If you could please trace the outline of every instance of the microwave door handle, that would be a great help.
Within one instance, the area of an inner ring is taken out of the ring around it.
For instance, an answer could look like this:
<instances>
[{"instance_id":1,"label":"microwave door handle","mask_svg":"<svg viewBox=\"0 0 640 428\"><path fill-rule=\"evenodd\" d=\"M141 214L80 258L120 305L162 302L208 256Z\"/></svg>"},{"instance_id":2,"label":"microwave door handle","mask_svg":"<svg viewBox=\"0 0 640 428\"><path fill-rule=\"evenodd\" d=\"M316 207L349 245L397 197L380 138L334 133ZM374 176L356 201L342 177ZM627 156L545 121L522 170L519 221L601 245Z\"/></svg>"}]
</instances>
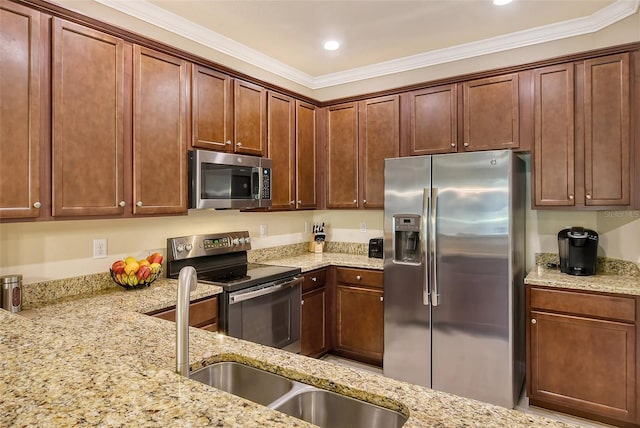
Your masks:
<instances>
[{"instance_id":1,"label":"microwave door handle","mask_svg":"<svg viewBox=\"0 0 640 428\"><path fill-rule=\"evenodd\" d=\"M429 248L431 264L431 278L432 306L437 306L441 303L439 289L438 291L437 268L437 210L438 188L431 188L431 194L430 201L431 199L430 214L430 229L429 233L430 235Z\"/></svg>"},{"instance_id":2,"label":"microwave door handle","mask_svg":"<svg viewBox=\"0 0 640 428\"><path fill-rule=\"evenodd\" d=\"M258 177L258 183L257 192L253 195L254 199L258 200L261 199L261 192L263 188L264 184L263 168L261 167L257 167L254 169L256 169Z\"/></svg>"},{"instance_id":3,"label":"microwave door handle","mask_svg":"<svg viewBox=\"0 0 640 428\"><path fill-rule=\"evenodd\" d=\"M420 224L421 231L420 235L421 245L421 261L424 274L422 295L423 293L423 305L429 306L430 302L430 290L431 286L430 281L430 261L428 248L429 228L429 221L428 223L431 202L429 188L423 188L423 201L422 216Z\"/></svg>"}]
</instances>

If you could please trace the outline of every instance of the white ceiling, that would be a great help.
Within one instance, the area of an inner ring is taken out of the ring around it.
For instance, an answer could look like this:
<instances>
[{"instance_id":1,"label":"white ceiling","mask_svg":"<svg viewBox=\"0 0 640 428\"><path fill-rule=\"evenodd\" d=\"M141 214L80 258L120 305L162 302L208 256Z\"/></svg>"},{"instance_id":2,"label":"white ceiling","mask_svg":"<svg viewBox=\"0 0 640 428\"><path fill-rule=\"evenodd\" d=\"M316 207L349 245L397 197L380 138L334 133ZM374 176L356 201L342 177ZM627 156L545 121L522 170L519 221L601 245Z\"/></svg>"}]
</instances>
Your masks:
<instances>
[{"instance_id":1,"label":"white ceiling","mask_svg":"<svg viewBox=\"0 0 640 428\"><path fill-rule=\"evenodd\" d=\"M359 0L345 1L323 0L95 0L98 2L314 89L520 47L597 31L637 12L640 0L515 0L509 5L497 7L489 0ZM338 39L343 46L338 51L326 52L321 44L329 38Z\"/></svg>"}]
</instances>

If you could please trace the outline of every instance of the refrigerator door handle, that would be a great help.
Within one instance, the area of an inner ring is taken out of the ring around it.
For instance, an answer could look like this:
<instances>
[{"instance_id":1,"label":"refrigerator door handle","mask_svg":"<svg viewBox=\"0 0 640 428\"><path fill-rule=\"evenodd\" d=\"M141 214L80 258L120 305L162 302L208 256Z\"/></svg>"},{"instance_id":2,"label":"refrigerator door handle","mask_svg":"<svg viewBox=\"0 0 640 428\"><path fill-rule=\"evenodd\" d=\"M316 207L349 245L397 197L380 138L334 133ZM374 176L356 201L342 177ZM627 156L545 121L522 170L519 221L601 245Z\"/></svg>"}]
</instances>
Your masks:
<instances>
[{"instance_id":1,"label":"refrigerator door handle","mask_svg":"<svg viewBox=\"0 0 640 428\"><path fill-rule=\"evenodd\" d=\"M429 220L429 256L430 264L429 268L431 280L430 279L431 291L431 297L433 307L440 305L440 295L438 290L437 273L437 261L436 257L437 245L437 208L438 188L432 186L430 195Z\"/></svg>"},{"instance_id":2,"label":"refrigerator door handle","mask_svg":"<svg viewBox=\"0 0 640 428\"><path fill-rule=\"evenodd\" d=\"M429 216L431 202L430 189L425 187L423 190L423 202L422 217L420 226L421 230L421 245L422 265L423 263L425 277L423 279L423 305L428 306L430 305L430 291L431 287L430 280L430 261L428 248L429 226L428 220Z\"/></svg>"}]
</instances>

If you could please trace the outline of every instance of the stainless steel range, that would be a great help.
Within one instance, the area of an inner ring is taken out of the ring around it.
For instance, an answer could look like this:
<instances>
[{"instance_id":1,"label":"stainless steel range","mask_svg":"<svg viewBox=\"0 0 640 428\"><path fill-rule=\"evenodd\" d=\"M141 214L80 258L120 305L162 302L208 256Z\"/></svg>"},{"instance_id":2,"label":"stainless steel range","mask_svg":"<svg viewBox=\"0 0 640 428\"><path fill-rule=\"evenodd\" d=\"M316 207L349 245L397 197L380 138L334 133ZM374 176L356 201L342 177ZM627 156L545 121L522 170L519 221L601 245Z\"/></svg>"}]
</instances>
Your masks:
<instances>
[{"instance_id":1,"label":"stainless steel range","mask_svg":"<svg viewBox=\"0 0 640 428\"><path fill-rule=\"evenodd\" d=\"M301 269L281 266L247 263L247 250L251 250L251 240L247 231L186 236L167 239L167 277L177 279L182 266L193 266L196 270L199 282L211 283L223 287L223 292L219 298L219 331L230 336L294 352L300 352L301 319L301 286L302 282Z\"/></svg>"}]
</instances>

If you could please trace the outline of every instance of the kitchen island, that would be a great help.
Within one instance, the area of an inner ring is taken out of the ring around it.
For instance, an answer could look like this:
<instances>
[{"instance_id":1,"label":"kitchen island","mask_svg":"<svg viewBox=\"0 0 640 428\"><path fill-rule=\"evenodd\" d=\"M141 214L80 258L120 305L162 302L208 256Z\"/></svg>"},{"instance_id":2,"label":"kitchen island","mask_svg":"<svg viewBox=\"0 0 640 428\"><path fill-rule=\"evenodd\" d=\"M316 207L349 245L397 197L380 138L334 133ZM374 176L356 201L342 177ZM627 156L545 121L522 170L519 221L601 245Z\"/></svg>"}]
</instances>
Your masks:
<instances>
[{"instance_id":1,"label":"kitchen island","mask_svg":"<svg viewBox=\"0 0 640 428\"><path fill-rule=\"evenodd\" d=\"M175 324L144 314L174 304L176 281L162 278L145 290L127 291L115 288L90 295L72 297L16 315L0 311L1 386L0 401L3 411L0 417L0 426L188 426L283 427L312 426L305 422L175 374ZM193 370L218 361L235 361L270 371L297 380L399 411L409 417L404 427L450 427L469 426L496 427L535 426L564 427L568 425L532 415L435 391L356 369L340 366L202 330L191 328L189 361ZM218 287L201 284L192 299L219 293Z\"/></svg>"}]
</instances>

